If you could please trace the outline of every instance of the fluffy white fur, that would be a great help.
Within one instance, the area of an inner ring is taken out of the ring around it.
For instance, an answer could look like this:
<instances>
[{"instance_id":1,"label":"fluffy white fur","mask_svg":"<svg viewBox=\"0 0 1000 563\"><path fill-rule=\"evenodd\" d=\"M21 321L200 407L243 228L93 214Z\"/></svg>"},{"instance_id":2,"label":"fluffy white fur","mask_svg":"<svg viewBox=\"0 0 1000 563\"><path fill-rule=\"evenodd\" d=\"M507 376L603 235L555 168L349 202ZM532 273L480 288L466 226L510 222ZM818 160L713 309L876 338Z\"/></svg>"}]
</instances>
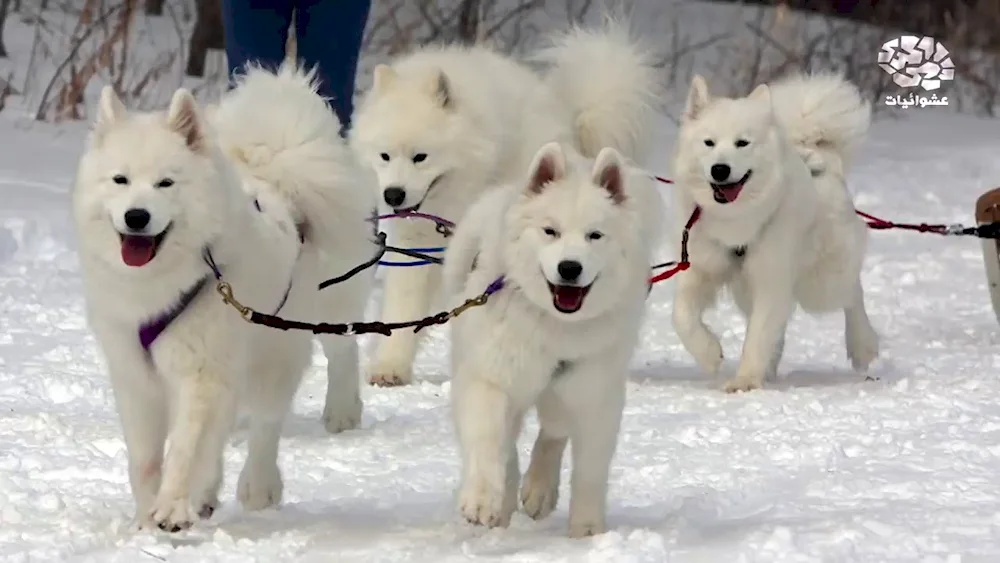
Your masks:
<instances>
[{"instance_id":1,"label":"fluffy white fur","mask_svg":"<svg viewBox=\"0 0 1000 563\"><path fill-rule=\"evenodd\" d=\"M624 27L613 22L601 30L576 29L554 37L551 45L535 54L549 69L542 73L483 46L428 46L375 69L373 89L360 101L352 132L352 146L375 167L379 180L378 198L383 209L415 209L456 221L488 186L518 181L541 145L555 141L576 147L592 158L604 146L612 146L629 154L642 143L644 111L655 97L655 72L644 52L631 42ZM409 320L427 315L441 286L439 268L392 268L386 274L382 321ZM402 332L380 340L369 373L371 383L383 385L408 384L419 338L411 332ZM387 226L394 243L401 246L441 246L449 242L436 232L433 225L421 220L394 220ZM393 200L394 194L405 193L403 201Z\"/></svg>"},{"instance_id":2,"label":"fluffy white fur","mask_svg":"<svg viewBox=\"0 0 1000 563\"><path fill-rule=\"evenodd\" d=\"M724 385L729 392L759 389L767 376L775 374L782 352L786 325L797 305L810 314L844 310L847 353L855 369L863 372L878 355L878 338L867 317L859 275L867 246L867 226L857 217L844 179L849 159L869 128L870 108L853 85L834 73L793 76L771 85L761 85L745 98L712 97L705 81L697 75L692 82L675 155L679 222L682 226L697 204L703 213L691 232L689 245L691 269L678 275L672 320L681 341L704 371L715 375L723 359L720 343L702 321L703 312L713 304L721 287L727 286L749 323L737 374Z\"/></svg>"},{"instance_id":3,"label":"fluffy white fur","mask_svg":"<svg viewBox=\"0 0 1000 563\"><path fill-rule=\"evenodd\" d=\"M245 178L257 180L265 189L277 192L306 236L294 273L295 284L282 313L284 317L310 322L347 322L363 320L373 281L371 270L318 292L319 282L340 275L371 258L377 250L371 241L371 225L366 222L374 203L376 177L369 167L359 161L339 134L340 124L335 114L317 93L315 72L305 72L286 62L276 73L250 66L239 78L236 88L228 92L210 114L221 147ZM323 418L326 429L332 433L357 427L361 416L359 360L357 338L341 336L319 336L327 361L328 386ZM311 338L306 332L297 335L305 348Z\"/></svg>"},{"instance_id":4,"label":"fluffy white fur","mask_svg":"<svg viewBox=\"0 0 1000 563\"><path fill-rule=\"evenodd\" d=\"M525 512L540 520L552 512L557 502L561 461L568 440L572 440L572 471L569 534L578 537L604 532L608 473L616 445L625 394L628 365L636 345L645 307L652 250L657 246L665 209L653 183L645 174L632 174L624 156L613 147L602 149L594 159L583 156L569 144L547 143L537 153L521 181L487 192L471 207L460 222L445 256L444 277L446 291L458 302L481 293L492 281L503 275L506 285L483 305L452 321L452 409L462 456L463 470L458 500L460 513L470 522L488 526L507 526L516 507L520 470L515 446L525 412L536 406L541 428L519 493ZM596 144L631 137L624 130L590 136ZM626 128L650 108L634 107L616 123ZM646 146L635 142L629 149L640 153Z\"/></svg>"},{"instance_id":5,"label":"fluffy white fur","mask_svg":"<svg viewBox=\"0 0 1000 563\"><path fill-rule=\"evenodd\" d=\"M207 247L240 301L263 312L274 312L294 277L317 266L313 256L329 221L302 212L287 186L257 168L243 166L243 176L221 149L213 131L188 90L177 91L166 113L129 113L110 88L104 88L93 133L80 163L73 198L88 319L105 356L127 445L130 481L137 507L137 524L176 531L213 512L222 480L222 452L240 406L250 414L249 452L238 485L238 498L248 510L279 503L283 487L276 459L282 422L311 355L310 335L253 326L221 301L211 278L190 304L154 342L147 355L137 337L138 326L174 305L181 293L212 272L202 256ZM328 177L311 175L331 169L321 162L337 160L347 149L330 137L317 137L315 150L300 150L309 143L298 134L296 121L249 120L244 113L239 118L268 131L246 131L244 150L254 149L254 139L275 139L275 154L296 154L292 162L279 166L304 201L330 201L329 211L344 203L316 192L333 190ZM307 96L292 97L297 84L289 74L269 81L287 81L282 100L265 95L267 79L246 83L230 95L234 106L243 96L265 102L253 115L286 111L285 104L306 104ZM123 235L163 238L152 259L142 265L126 265ZM345 394L327 408L342 427L357 419L357 385L338 373ZM295 280L282 313L291 315L318 301L313 280ZM144 229L130 230L123 217L128 209L145 209L151 217ZM214 116L223 131L231 124L227 100ZM306 119L320 120L336 134L337 121L315 112ZM306 225L306 244L300 244L298 227ZM364 253L355 249L344 249L345 255Z\"/></svg>"}]
</instances>

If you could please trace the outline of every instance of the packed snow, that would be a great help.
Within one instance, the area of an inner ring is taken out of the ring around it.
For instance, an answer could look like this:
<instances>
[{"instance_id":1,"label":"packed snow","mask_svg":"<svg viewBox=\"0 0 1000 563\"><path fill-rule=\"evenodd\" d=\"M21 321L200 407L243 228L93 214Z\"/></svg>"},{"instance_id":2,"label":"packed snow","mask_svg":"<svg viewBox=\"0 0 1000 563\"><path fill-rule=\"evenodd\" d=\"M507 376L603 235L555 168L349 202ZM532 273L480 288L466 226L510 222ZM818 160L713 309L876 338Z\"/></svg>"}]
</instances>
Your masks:
<instances>
[{"instance_id":1,"label":"packed snow","mask_svg":"<svg viewBox=\"0 0 1000 563\"><path fill-rule=\"evenodd\" d=\"M228 452L222 510L186 533L171 535L130 530L133 505L127 481L125 447L99 351L85 323L79 270L69 213L69 190L87 125L29 123L0 112L0 561L130 562L301 561L442 563L475 560L529 562L942 562L1000 561L1000 328L990 306L978 240L899 231L873 231L863 279L870 318L882 337L882 355L867 380L851 371L844 352L842 316L815 318L799 313L790 325L780 379L760 392L724 395L721 382L735 371L745 323L727 300L709 320L722 339L728 361L717 380L702 375L678 341L670 322L672 283L653 288L641 345L634 358L623 425L611 477L607 534L580 540L567 539L568 467L564 465L560 503L552 517L537 523L518 513L509 529L477 529L462 521L453 502L460 466L448 412L447 330L434 328L416 364L417 384L399 389L363 388L365 407L361 428L331 437L319 422L325 390L325 360L319 352L287 422L279 462L285 477L285 504L259 513L243 512L233 492L246 447L243 432L236 433ZM905 119L878 121L848 178L859 209L895 221L972 224L975 198L1000 183L1000 131L996 122L957 116L940 107L904 111ZM660 157L650 170L668 177L675 126L665 118L659 132ZM530 421L519 444L523 468L537 425ZM367 316L375 318L380 294L376 291Z\"/></svg>"}]
</instances>

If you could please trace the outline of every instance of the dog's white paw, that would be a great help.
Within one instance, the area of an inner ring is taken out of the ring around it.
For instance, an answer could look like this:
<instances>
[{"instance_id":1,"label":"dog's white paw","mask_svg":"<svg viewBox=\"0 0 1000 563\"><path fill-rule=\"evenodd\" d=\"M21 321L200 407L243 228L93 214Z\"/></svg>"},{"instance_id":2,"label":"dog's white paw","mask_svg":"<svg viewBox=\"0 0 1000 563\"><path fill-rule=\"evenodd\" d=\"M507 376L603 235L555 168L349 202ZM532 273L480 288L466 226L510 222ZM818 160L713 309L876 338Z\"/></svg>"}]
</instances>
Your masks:
<instances>
[{"instance_id":1,"label":"dog's white paw","mask_svg":"<svg viewBox=\"0 0 1000 563\"><path fill-rule=\"evenodd\" d=\"M880 345L878 335L870 325L866 325L859 328L854 328L849 325L845 333L845 338L847 355L851 363L854 370L860 373L865 372L874 360L878 358Z\"/></svg>"},{"instance_id":2,"label":"dog's white paw","mask_svg":"<svg viewBox=\"0 0 1000 563\"><path fill-rule=\"evenodd\" d=\"M492 485L483 479L475 479L462 486L459 496L459 509L464 518L470 523L490 527L505 527L509 525L513 510L504 504L504 487Z\"/></svg>"},{"instance_id":3,"label":"dog's white paw","mask_svg":"<svg viewBox=\"0 0 1000 563\"><path fill-rule=\"evenodd\" d=\"M361 400L355 397L349 400L343 399L328 401L324 409L322 420L325 428L329 433L334 434L357 428L360 424L362 416L363 406Z\"/></svg>"},{"instance_id":4,"label":"dog's white paw","mask_svg":"<svg viewBox=\"0 0 1000 563\"><path fill-rule=\"evenodd\" d=\"M569 536L572 538L582 538L602 534L607 530L603 518L598 517L590 518L583 518L575 519L571 517L569 525Z\"/></svg>"},{"instance_id":5,"label":"dog's white paw","mask_svg":"<svg viewBox=\"0 0 1000 563\"><path fill-rule=\"evenodd\" d=\"M725 383L724 388L725 392L729 393L746 392L762 388L764 377L754 377L742 375L737 375L736 377L732 378Z\"/></svg>"},{"instance_id":6,"label":"dog's white paw","mask_svg":"<svg viewBox=\"0 0 1000 563\"><path fill-rule=\"evenodd\" d=\"M692 335L691 341L688 350L701 370L707 374L712 376L716 375L723 361L723 352L721 344L716 336L705 330Z\"/></svg>"},{"instance_id":7,"label":"dog's white paw","mask_svg":"<svg viewBox=\"0 0 1000 563\"><path fill-rule=\"evenodd\" d=\"M283 491L283 484L280 472L276 464L266 465L262 464L256 466L247 464L241 473L237 487L237 497L244 508L250 511L261 510L277 504L281 502Z\"/></svg>"},{"instance_id":8,"label":"dog's white paw","mask_svg":"<svg viewBox=\"0 0 1000 563\"><path fill-rule=\"evenodd\" d=\"M409 385L412 380L412 373L411 368L378 363L370 371L368 377L368 384L380 387L392 387Z\"/></svg>"},{"instance_id":9,"label":"dog's white paw","mask_svg":"<svg viewBox=\"0 0 1000 563\"><path fill-rule=\"evenodd\" d=\"M185 530L191 527L198 517L193 509L189 497L168 497L161 496L154 502L149 514L149 523L162 530L173 533Z\"/></svg>"},{"instance_id":10,"label":"dog's white paw","mask_svg":"<svg viewBox=\"0 0 1000 563\"><path fill-rule=\"evenodd\" d=\"M520 495L522 505L525 511L532 519L539 520L545 518L553 512L558 502L558 487L559 483L530 470L525 475L521 486Z\"/></svg>"},{"instance_id":11,"label":"dog's white paw","mask_svg":"<svg viewBox=\"0 0 1000 563\"><path fill-rule=\"evenodd\" d=\"M218 508L220 504L216 497L212 497L203 500L197 504L198 508L197 514L200 519L206 520L210 519Z\"/></svg>"}]
</instances>

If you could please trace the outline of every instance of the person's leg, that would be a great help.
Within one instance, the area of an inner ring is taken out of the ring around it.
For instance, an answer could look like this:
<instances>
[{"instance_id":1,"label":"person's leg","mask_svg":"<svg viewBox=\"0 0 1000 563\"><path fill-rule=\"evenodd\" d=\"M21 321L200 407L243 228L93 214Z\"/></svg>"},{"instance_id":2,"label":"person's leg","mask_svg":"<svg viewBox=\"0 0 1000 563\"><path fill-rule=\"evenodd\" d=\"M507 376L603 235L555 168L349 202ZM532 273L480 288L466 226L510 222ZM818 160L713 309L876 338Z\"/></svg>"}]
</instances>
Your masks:
<instances>
[{"instance_id":1,"label":"person's leg","mask_svg":"<svg viewBox=\"0 0 1000 563\"><path fill-rule=\"evenodd\" d=\"M297 54L307 67L318 65L318 76L320 80L320 94L328 98L342 125L342 131L349 129L353 106L355 79L361 44L371 4L370 0L302 0L297 4L296 23Z\"/></svg>"},{"instance_id":2,"label":"person's leg","mask_svg":"<svg viewBox=\"0 0 1000 563\"><path fill-rule=\"evenodd\" d=\"M242 71L247 62L254 62L264 67L274 69L280 65L285 56L285 47L294 3L288 0L222 0L222 11L229 76Z\"/></svg>"}]
</instances>

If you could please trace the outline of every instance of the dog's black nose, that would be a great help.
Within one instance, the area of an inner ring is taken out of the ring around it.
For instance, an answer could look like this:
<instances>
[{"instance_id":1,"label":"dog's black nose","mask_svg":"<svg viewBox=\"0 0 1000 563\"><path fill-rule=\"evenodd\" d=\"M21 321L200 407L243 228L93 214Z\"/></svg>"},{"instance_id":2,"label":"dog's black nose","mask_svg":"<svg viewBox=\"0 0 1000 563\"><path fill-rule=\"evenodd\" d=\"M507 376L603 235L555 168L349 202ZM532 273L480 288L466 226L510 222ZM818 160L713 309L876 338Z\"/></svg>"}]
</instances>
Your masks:
<instances>
[{"instance_id":1,"label":"dog's black nose","mask_svg":"<svg viewBox=\"0 0 1000 563\"><path fill-rule=\"evenodd\" d=\"M572 260L562 260L557 266L557 270L562 279L566 281L575 282L580 276L582 274L583 268L579 261Z\"/></svg>"},{"instance_id":2,"label":"dog's black nose","mask_svg":"<svg viewBox=\"0 0 1000 563\"><path fill-rule=\"evenodd\" d=\"M130 208L124 214L124 220L127 227L132 230L139 231L145 229L150 222L151 216L147 210L138 208Z\"/></svg>"},{"instance_id":3,"label":"dog's black nose","mask_svg":"<svg viewBox=\"0 0 1000 563\"><path fill-rule=\"evenodd\" d=\"M391 186L384 189L383 196L385 202L390 206L395 208L400 206L404 203L406 196L406 192L404 188L396 186Z\"/></svg>"},{"instance_id":4,"label":"dog's black nose","mask_svg":"<svg viewBox=\"0 0 1000 563\"><path fill-rule=\"evenodd\" d=\"M731 170L729 166L725 164L713 164L710 171L713 179L717 182L723 182L729 179L731 172Z\"/></svg>"}]
</instances>

